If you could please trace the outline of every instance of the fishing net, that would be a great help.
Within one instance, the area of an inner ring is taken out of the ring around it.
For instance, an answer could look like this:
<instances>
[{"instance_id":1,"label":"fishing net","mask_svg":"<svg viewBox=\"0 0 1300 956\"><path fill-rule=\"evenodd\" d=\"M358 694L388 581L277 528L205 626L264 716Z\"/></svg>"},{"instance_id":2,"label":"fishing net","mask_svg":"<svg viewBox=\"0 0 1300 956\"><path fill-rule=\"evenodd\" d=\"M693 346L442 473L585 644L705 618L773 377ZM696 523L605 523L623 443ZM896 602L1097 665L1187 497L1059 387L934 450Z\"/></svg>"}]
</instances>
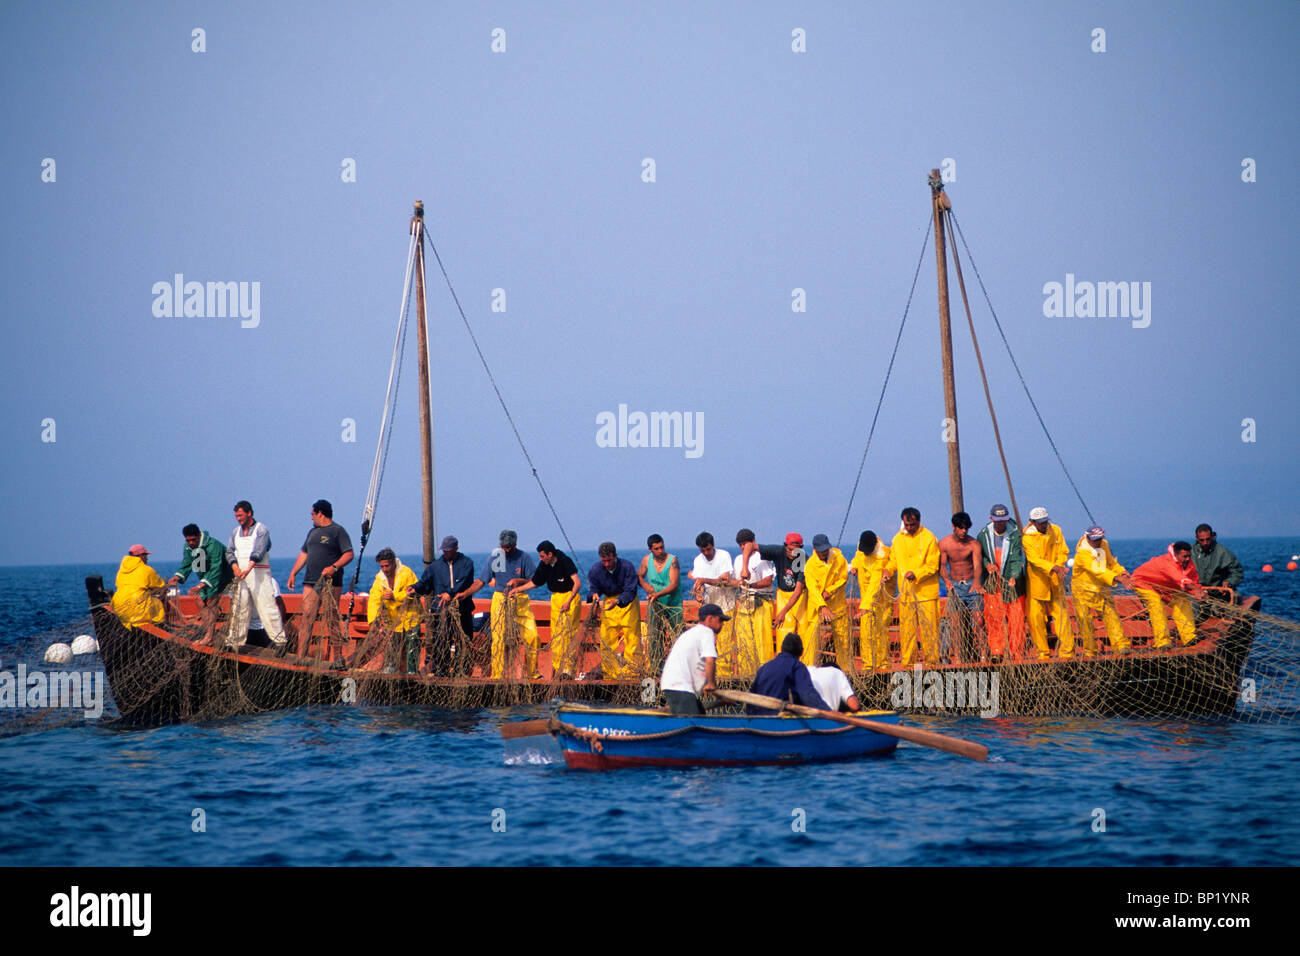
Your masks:
<instances>
[{"instance_id":1,"label":"fishing net","mask_svg":"<svg viewBox=\"0 0 1300 956\"><path fill-rule=\"evenodd\" d=\"M541 703L556 698L634 705L660 704L657 679L675 632L694 623L698 604L686 602L682 623L650 606L634 629L608 627L601 608L583 604L578 622L551 630L549 601L524 602L524 610L484 621L489 602L479 601L477 618L467 634L456 609L419 603L419 631L398 631L381 615L367 625L364 595L337 595L325 583L306 656L296 655L302 597L288 594L281 599L290 652L278 657L264 630L252 629L244 647L231 651L225 644L242 625L229 610L229 593L209 624L193 598L170 598L163 625L124 626L113 613L100 581L87 581L103 664L120 722L132 726L212 719L292 707L361 704L467 709ZM888 600L864 611L851 593L847 612L829 623L811 622L812 659L845 668L863 707L970 716L1226 717L1263 721L1290 719L1300 708L1300 624L1255 611L1253 605L1206 601L1197 606L1196 642L1183 647L1174 622L1169 627L1170 648L1154 648L1149 610L1134 595L1116 592L1115 608L1130 650L1113 647L1102 615L1090 614L1096 656L1087 657L1073 602L1068 600L1066 621L1049 619L1046 633L1051 660L1041 661L1022 615L1010 604L971 610L951 596L945 601ZM721 686L747 690L757 668L774 655L782 635L771 628L771 601L753 594L729 594L733 618L719 637ZM1063 625L1074 638L1074 657L1061 661ZM493 643L498 645L499 676L493 677Z\"/></svg>"}]
</instances>

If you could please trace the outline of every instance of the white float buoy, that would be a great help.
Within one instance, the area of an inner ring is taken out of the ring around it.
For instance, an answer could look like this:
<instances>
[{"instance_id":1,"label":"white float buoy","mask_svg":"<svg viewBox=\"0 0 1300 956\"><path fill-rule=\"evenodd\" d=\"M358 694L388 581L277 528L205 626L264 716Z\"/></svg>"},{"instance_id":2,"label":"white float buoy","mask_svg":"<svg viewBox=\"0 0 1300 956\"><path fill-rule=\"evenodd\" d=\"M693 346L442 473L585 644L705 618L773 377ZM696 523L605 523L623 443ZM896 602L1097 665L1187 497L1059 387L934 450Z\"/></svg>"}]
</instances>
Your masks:
<instances>
[{"instance_id":1,"label":"white float buoy","mask_svg":"<svg viewBox=\"0 0 1300 956\"><path fill-rule=\"evenodd\" d=\"M67 664L71 662L73 657L73 652L71 647L65 643L53 643L46 651L44 657L44 661L48 663L63 664Z\"/></svg>"},{"instance_id":2,"label":"white float buoy","mask_svg":"<svg viewBox=\"0 0 1300 956\"><path fill-rule=\"evenodd\" d=\"M79 655L95 653L99 651L99 644L95 637L86 634L75 637L71 645L71 651L73 655Z\"/></svg>"}]
</instances>

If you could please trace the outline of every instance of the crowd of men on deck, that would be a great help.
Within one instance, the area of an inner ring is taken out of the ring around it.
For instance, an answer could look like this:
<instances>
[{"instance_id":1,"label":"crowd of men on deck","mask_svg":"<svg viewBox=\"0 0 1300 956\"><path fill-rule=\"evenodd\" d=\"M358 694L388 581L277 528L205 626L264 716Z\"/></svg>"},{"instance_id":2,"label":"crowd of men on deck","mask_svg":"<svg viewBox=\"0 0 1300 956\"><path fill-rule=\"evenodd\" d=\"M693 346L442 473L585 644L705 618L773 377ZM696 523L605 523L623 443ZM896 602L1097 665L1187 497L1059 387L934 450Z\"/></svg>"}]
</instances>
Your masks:
<instances>
[{"instance_id":1,"label":"crowd of men on deck","mask_svg":"<svg viewBox=\"0 0 1300 956\"><path fill-rule=\"evenodd\" d=\"M857 655L866 674L915 663L968 663L1075 657L1077 632L1083 657L1098 657L1094 618L1100 620L1112 655L1132 650L1113 601L1113 586L1131 587L1148 609L1154 649L1171 647L1166 602L1182 646L1195 643L1197 618L1212 600L1232 601L1243 576L1241 565L1206 523L1196 527L1196 546L1180 540L1130 573L1114 559L1103 527L1090 527L1078 538L1072 563L1062 530L1042 507L1034 507L1024 530L1001 503L974 537L965 511L951 516L952 533L940 539L923 526L917 508L903 508L900 529L887 546L873 531L862 532L852 562L821 533L807 553L800 533L787 533L782 544L760 545L750 528L737 532L735 559L706 532L699 533L689 578L692 598L701 603L697 624L683 632L686 579L660 534L651 535L638 568L605 541L587 575L588 627L599 628L602 679L642 677L663 667L662 687L673 707L685 708L717 679L761 675L758 684L831 706L857 706L845 675L855 673L851 624L858 623ZM550 592L550 658L555 679L581 678L582 581L573 559L544 539L531 554L519 548L516 532L504 530L484 567L477 571L452 534L441 540L441 555L418 576L388 548L381 549L366 605L369 635L344 666L360 666L382 650L385 670L450 675L455 644L465 645L474 631L474 596L490 594L490 643L484 675L497 680L507 673L508 637L523 643L523 677L538 680L539 634L528 595L542 585ZM262 628L277 656L288 652L279 588L269 572L270 533L243 499L234 506L236 525L224 545L194 524L184 526L182 561L166 583L148 564L149 550L134 544L119 566L112 607L126 625L164 621L161 594L195 576L205 643L213 641L219 597L229 592L232 607L226 645L242 649L252 626ZM355 557L350 539L323 498L311 506L312 525L286 582L291 592L301 571L304 591L293 646L300 658L309 655L326 583L334 597L343 591L343 570ZM441 640L430 640L422 662L420 624L427 610L446 623ZM892 659L888 626L897 615L900 657ZM649 632L643 636L639 592L645 592ZM857 607L849 607L848 578L857 579ZM1070 621L1065 600L1068 575L1075 620ZM834 666L820 669L822 650L834 657ZM949 597L941 608L941 581Z\"/></svg>"}]
</instances>

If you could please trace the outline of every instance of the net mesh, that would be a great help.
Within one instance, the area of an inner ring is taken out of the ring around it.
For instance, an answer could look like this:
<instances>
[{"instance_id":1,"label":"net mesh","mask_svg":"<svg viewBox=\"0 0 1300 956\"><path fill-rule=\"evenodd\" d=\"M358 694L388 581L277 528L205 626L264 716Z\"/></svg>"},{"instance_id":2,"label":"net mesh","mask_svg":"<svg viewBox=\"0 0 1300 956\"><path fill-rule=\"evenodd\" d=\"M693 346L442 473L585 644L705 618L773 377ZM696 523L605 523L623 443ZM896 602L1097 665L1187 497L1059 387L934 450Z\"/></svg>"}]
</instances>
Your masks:
<instances>
[{"instance_id":1,"label":"net mesh","mask_svg":"<svg viewBox=\"0 0 1300 956\"><path fill-rule=\"evenodd\" d=\"M419 628L397 631L382 614L367 624L364 596L337 595L325 584L304 657L296 654L304 617L299 594L280 599L290 652L278 657L264 630L253 629L239 650L227 648L242 625L225 605L207 620L193 598L169 598L162 624L127 627L114 616L98 578L87 581L105 671L122 723L133 726L218 718L291 707L348 704L407 704L449 709L504 707L561 698L640 706L662 703L656 680L675 634L694 623L697 605L687 601L681 620L651 605L630 628L605 609L583 604L578 622L550 628L550 602L534 601L482 623L489 602L478 601L479 619L467 634L457 609L418 603ZM1167 622L1169 647L1156 648L1149 609L1133 595L1117 592L1114 603L1128 652L1113 643L1103 613L1078 612L1071 598L1065 618L1046 621L1047 660L1042 660L1027 623L1001 602L970 610L960 601L886 600L864 610L852 594L838 611L772 626L772 600L751 593L729 594L732 618L719 636L719 686L746 690L759 665L774 656L783 633L794 630L810 645L804 658L820 664L835 662L846 672L863 707L971 716L1187 716L1269 721L1291 719L1300 707L1300 625L1242 605L1209 600L1196 605L1194 643L1184 645L1175 620ZM1093 628L1091 657L1079 627ZM1073 639L1073 657L1063 660L1068 639Z\"/></svg>"}]
</instances>

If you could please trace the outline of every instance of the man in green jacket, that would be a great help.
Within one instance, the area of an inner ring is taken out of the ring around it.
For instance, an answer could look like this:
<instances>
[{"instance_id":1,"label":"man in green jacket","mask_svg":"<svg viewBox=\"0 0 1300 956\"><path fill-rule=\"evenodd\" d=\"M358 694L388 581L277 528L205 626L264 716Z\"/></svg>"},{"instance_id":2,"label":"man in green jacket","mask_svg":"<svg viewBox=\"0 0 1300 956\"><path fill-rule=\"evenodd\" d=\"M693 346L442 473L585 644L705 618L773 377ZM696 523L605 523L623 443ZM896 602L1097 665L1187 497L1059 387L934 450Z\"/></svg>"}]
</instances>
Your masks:
<instances>
[{"instance_id":1,"label":"man in green jacket","mask_svg":"<svg viewBox=\"0 0 1300 956\"><path fill-rule=\"evenodd\" d=\"M1021 530L1005 505L997 504L990 511L990 522L979 533L977 538L981 551L983 566L981 585L984 590L984 614L991 663L1000 663L1009 649L1012 659L1023 659L1025 642L1026 580L1026 560L1021 538Z\"/></svg>"},{"instance_id":2,"label":"man in green jacket","mask_svg":"<svg viewBox=\"0 0 1300 956\"><path fill-rule=\"evenodd\" d=\"M1242 567L1235 555L1227 548L1217 543L1217 536L1209 524L1201 523L1195 530L1196 545L1192 548L1192 558L1197 570L1201 586L1205 588L1229 588L1234 592L1231 598L1234 604L1237 600L1235 592L1242 582L1244 575ZM1228 592L1209 590L1209 597L1229 601ZM1198 602L1196 617L1198 621L1204 618L1206 607Z\"/></svg>"},{"instance_id":3,"label":"man in green jacket","mask_svg":"<svg viewBox=\"0 0 1300 956\"><path fill-rule=\"evenodd\" d=\"M210 643L217 616L218 599L233 577L232 569L226 559L225 546L195 524L190 523L181 530L185 541L181 564L167 584L175 586L182 584L192 572L199 576L199 583L188 591L199 598L200 615L205 634L204 639L198 643Z\"/></svg>"}]
</instances>

